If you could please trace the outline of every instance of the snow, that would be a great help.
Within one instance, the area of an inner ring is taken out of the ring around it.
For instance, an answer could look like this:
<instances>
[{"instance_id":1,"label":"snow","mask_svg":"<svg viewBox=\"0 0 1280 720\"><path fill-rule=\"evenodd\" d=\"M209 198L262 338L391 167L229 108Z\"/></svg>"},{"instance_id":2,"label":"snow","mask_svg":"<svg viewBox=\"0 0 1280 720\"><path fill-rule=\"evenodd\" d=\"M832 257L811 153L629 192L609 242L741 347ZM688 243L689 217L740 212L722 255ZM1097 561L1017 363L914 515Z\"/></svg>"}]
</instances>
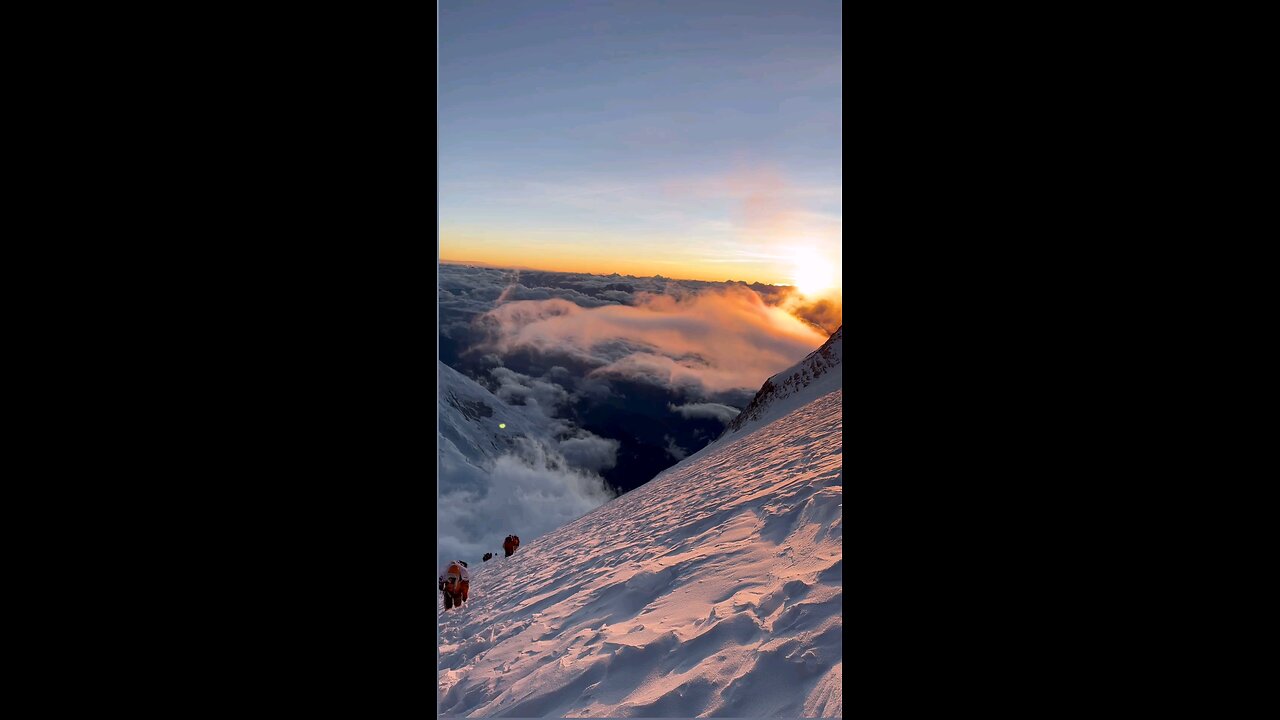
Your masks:
<instances>
[{"instance_id":1,"label":"snow","mask_svg":"<svg viewBox=\"0 0 1280 720\"><path fill-rule=\"evenodd\" d=\"M842 391L838 370L790 393L741 431L725 436L644 485L525 545L512 556L473 566L469 604L445 613L439 592L438 707L440 715L476 717L758 717L777 716L838 717L842 715Z\"/></svg>"},{"instance_id":2,"label":"snow","mask_svg":"<svg viewBox=\"0 0 1280 720\"><path fill-rule=\"evenodd\" d=\"M442 448L449 447L471 463L477 465L492 461L516 448L516 439L521 437L549 442L553 433L549 420L535 409L525 406L512 406L502 402L485 388L442 362L437 361L439 391L437 412L440 444Z\"/></svg>"}]
</instances>

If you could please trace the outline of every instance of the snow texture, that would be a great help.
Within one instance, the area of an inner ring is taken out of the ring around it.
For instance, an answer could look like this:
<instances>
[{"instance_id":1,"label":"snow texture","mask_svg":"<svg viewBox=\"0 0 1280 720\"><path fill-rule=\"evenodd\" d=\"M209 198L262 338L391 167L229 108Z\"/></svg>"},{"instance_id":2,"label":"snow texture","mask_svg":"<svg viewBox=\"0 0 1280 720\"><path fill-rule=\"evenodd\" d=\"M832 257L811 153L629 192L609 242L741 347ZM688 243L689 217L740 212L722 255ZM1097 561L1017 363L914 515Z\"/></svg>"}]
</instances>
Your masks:
<instances>
[{"instance_id":1,"label":"snow texture","mask_svg":"<svg viewBox=\"0 0 1280 720\"><path fill-rule=\"evenodd\" d=\"M447 717L838 717L842 715L842 397L838 366L827 364L819 382L789 392L782 405L773 401L753 421L774 421L725 436L639 488L534 541L526 541L515 554L473 567L469 604L444 613L439 592L438 713ZM838 337L836 348L823 357L839 359Z\"/></svg>"}]
</instances>

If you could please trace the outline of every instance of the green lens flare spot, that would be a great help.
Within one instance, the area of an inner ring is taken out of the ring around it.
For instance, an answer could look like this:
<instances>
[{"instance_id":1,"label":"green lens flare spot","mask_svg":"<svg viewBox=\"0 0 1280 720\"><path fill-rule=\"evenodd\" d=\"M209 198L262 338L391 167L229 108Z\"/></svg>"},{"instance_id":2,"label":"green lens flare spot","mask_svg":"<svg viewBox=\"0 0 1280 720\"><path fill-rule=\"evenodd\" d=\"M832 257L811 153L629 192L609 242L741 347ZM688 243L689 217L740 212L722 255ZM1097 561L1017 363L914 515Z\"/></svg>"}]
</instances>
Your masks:
<instances>
[{"instance_id":1,"label":"green lens flare spot","mask_svg":"<svg viewBox=\"0 0 1280 720\"><path fill-rule=\"evenodd\" d=\"M504 429L506 428L506 424L504 423L500 423L499 426L500 429Z\"/></svg>"}]
</instances>

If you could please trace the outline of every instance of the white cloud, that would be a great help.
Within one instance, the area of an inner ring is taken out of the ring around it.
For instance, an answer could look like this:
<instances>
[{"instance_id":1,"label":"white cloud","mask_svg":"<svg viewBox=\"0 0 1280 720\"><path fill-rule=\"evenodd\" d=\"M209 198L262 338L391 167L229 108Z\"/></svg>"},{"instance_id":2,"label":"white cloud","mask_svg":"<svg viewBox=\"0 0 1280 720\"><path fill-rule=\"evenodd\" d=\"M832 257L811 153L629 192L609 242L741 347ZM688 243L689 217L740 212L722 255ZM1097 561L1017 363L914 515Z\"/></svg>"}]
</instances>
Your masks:
<instances>
[{"instance_id":1,"label":"white cloud","mask_svg":"<svg viewBox=\"0 0 1280 720\"><path fill-rule=\"evenodd\" d=\"M465 560L475 567L485 552L499 552L503 538L510 533L520 535L524 544L587 513L611 499L614 495L596 473L572 469L563 457L537 443L523 443L517 452L501 456L489 467L482 468L471 465L449 441L441 438L440 468L441 490L437 500L437 563L450 559Z\"/></svg>"},{"instance_id":2,"label":"white cloud","mask_svg":"<svg viewBox=\"0 0 1280 720\"><path fill-rule=\"evenodd\" d=\"M665 434L663 439L667 441L666 450L669 455L677 460L681 460L688 455L688 451L677 445L675 439Z\"/></svg>"},{"instance_id":3,"label":"white cloud","mask_svg":"<svg viewBox=\"0 0 1280 720\"><path fill-rule=\"evenodd\" d=\"M559 441L558 449L568 462L578 468L598 472L612 468L616 465L616 454L621 444L617 440L599 437L582 429L579 436Z\"/></svg>"},{"instance_id":4,"label":"white cloud","mask_svg":"<svg viewBox=\"0 0 1280 720\"><path fill-rule=\"evenodd\" d=\"M711 393L740 388L756 389L769 376L795 363L824 342L828 336L780 307L768 307L756 292L739 285L694 293L670 288L681 296L640 294L635 305L585 308L561 299L512 302L497 307L483 317L495 335L486 349L504 354L520 348L562 354L596 367L593 377L621 376L673 388Z\"/></svg>"},{"instance_id":5,"label":"white cloud","mask_svg":"<svg viewBox=\"0 0 1280 720\"><path fill-rule=\"evenodd\" d=\"M712 418L727 424L741 412L739 409L718 403L691 403L678 406L668 403L668 409L681 415L686 418Z\"/></svg>"},{"instance_id":6,"label":"white cloud","mask_svg":"<svg viewBox=\"0 0 1280 720\"><path fill-rule=\"evenodd\" d=\"M559 385L518 373L505 367L497 367L490 370L490 375L499 383L493 393L506 404L535 406L548 417L554 417L558 410L569 402L569 393Z\"/></svg>"}]
</instances>

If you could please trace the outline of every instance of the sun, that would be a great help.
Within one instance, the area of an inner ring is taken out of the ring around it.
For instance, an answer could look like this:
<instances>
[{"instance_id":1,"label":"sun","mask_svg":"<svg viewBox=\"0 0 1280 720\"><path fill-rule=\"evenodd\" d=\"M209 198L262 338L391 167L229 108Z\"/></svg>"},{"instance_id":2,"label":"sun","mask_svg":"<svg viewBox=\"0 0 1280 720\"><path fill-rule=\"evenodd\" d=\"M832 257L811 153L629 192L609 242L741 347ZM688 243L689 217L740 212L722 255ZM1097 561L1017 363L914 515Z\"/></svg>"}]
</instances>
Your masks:
<instances>
[{"instance_id":1,"label":"sun","mask_svg":"<svg viewBox=\"0 0 1280 720\"><path fill-rule=\"evenodd\" d=\"M793 283L800 292L809 297L814 297L834 287L836 283L836 276L835 269L831 263L812 249L802 249L796 253L793 261L794 265L792 276Z\"/></svg>"}]
</instances>

